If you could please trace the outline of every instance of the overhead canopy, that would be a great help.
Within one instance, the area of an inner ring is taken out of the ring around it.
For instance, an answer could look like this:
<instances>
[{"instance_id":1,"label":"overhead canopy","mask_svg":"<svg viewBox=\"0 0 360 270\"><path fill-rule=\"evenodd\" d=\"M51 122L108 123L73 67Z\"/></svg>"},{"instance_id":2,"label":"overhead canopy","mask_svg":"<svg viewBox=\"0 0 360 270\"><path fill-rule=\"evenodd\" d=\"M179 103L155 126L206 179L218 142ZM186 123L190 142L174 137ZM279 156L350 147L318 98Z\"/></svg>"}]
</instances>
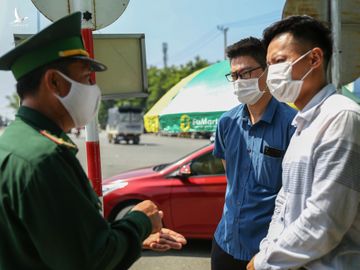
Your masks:
<instances>
[{"instance_id":1,"label":"overhead canopy","mask_svg":"<svg viewBox=\"0 0 360 270\"><path fill-rule=\"evenodd\" d=\"M204 69L201 69L196 71L184 78L164 94L153 106L144 116L144 126L147 132L159 132L159 115L166 107L176 95L183 87L185 85L198 74Z\"/></svg>"},{"instance_id":2,"label":"overhead canopy","mask_svg":"<svg viewBox=\"0 0 360 270\"><path fill-rule=\"evenodd\" d=\"M211 132L215 131L218 119L224 112L239 104L233 93L232 84L227 81L224 75L230 71L229 61L227 60L212 65L206 68L199 73L183 87L164 110L160 114L160 130L171 133L186 132Z\"/></svg>"}]
</instances>

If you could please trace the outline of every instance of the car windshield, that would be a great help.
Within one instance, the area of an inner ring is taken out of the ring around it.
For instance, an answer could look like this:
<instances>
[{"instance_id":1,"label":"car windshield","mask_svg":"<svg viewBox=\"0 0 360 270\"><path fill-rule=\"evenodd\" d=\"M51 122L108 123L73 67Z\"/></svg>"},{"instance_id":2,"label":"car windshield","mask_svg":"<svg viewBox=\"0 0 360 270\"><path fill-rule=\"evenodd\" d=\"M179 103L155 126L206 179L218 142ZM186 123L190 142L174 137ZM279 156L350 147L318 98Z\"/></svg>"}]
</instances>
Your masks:
<instances>
[{"instance_id":1,"label":"car windshield","mask_svg":"<svg viewBox=\"0 0 360 270\"><path fill-rule=\"evenodd\" d=\"M160 171L165 168L169 166L171 163L167 163L165 164L161 164L153 167L153 170L157 172Z\"/></svg>"},{"instance_id":2,"label":"car windshield","mask_svg":"<svg viewBox=\"0 0 360 270\"><path fill-rule=\"evenodd\" d=\"M168 163L157 165L153 167L153 170L157 172L162 170L169 166L169 165L174 164L189 156L203 148L209 146L207 145L205 146L203 146L191 152L176 160L170 163Z\"/></svg>"}]
</instances>

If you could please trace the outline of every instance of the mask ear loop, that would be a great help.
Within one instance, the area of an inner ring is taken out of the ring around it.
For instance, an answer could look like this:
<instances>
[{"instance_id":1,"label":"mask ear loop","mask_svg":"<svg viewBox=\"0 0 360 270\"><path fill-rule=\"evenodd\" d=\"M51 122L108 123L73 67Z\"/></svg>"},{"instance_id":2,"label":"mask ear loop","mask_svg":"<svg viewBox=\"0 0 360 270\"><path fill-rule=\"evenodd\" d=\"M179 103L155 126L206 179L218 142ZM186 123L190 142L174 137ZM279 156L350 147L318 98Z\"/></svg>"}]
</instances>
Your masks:
<instances>
[{"instance_id":1,"label":"mask ear loop","mask_svg":"<svg viewBox=\"0 0 360 270\"><path fill-rule=\"evenodd\" d=\"M262 93L266 92L266 89L269 90L266 82L266 77L265 80L265 88L263 90L261 89L260 88L259 82L261 77L265 74L267 74L268 68L268 66L266 66L266 67L262 73L258 78L257 82L258 86L258 90L259 88L260 92L264 92Z\"/></svg>"},{"instance_id":2,"label":"mask ear loop","mask_svg":"<svg viewBox=\"0 0 360 270\"><path fill-rule=\"evenodd\" d=\"M311 48L309 51L308 51L293 62L292 63L291 65L293 66L294 65L301 60L307 56L312 50Z\"/></svg>"},{"instance_id":3,"label":"mask ear loop","mask_svg":"<svg viewBox=\"0 0 360 270\"><path fill-rule=\"evenodd\" d=\"M301 79L302 82L308 75L309 73L310 75L310 73L313 69L313 67L311 67L309 71L305 73L305 74Z\"/></svg>"},{"instance_id":4,"label":"mask ear loop","mask_svg":"<svg viewBox=\"0 0 360 270\"><path fill-rule=\"evenodd\" d=\"M296 60L292 63L292 67L294 65L301 60L307 56L312 50L311 48L310 50L305 53L305 54L301 56ZM313 67L311 67L309 71L305 73L305 74L301 79L301 81L303 81L313 69Z\"/></svg>"},{"instance_id":5,"label":"mask ear loop","mask_svg":"<svg viewBox=\"0 0 360 270\"><path fill-rule=\"evenodd\" d=\"M58 70L57 69L57 73L62 77L68 82L72 84L74 81L75 83L77 82L73 80Z\"/></svg>"}]
</instances>

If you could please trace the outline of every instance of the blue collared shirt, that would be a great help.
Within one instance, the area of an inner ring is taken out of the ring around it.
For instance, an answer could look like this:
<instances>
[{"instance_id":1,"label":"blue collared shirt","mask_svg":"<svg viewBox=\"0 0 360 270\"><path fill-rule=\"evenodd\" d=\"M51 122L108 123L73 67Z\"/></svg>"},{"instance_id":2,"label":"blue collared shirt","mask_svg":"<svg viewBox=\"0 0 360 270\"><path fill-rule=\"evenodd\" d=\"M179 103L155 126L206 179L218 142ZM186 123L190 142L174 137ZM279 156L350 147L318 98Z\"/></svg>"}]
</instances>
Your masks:
<instances>
[{"instance_id":1,"label":"blue collared shirt","mask_svg":"<svg viewBox=\"0 0 360 270\"><path fill-rule=\"evenodd\" d=\"M243 260L249 260L258 252L260 241L266 236L268 228L274 209L274 203L276 195L281 187L281 162L295 128L291 124L297 111L287 105L279 102L273 97L267 107L260 121L253 125L250 120L247 107L242 104L223 114L219 121L216 133L215 145L213 155L226 160L226 169L227 185L223 215L215 233L215 240L222 249L236 259Z\"/></svg>"}]
</instances>

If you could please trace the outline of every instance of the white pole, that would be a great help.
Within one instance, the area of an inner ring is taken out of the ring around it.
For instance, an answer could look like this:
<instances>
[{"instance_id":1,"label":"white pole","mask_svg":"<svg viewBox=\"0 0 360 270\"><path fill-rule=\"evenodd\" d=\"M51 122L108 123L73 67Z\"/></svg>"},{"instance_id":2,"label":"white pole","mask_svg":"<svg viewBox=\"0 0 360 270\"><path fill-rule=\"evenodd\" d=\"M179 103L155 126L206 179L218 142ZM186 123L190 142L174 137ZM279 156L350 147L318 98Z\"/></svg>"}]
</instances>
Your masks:
<instances>
[{"instance_id":1,"label":"white pole","mask_svg":"<svg viewBox=\"0 0 360 270\"><path fill-rule=\"evenodd\" d=\"M340 86L341 78L340 74L341 60L341 54L340 56L341 50L341 17L339 5L339 1L337 0L331 0L330 4L331 20L331 25L333 36L333 51L331 67L331 76L332 82L335 86L337 90L338 93L341 93L341 84Z\"/></svg>"},{"instance_id":2,"label":"white pole","mask_svg":"<svg viewBox=\"0 0 360 270\"><path fill-rule=\"evenodd\" d=\"M40 32L40 13L38 9L37 12L37 33Z\"/></svg>"}]
</instances>

